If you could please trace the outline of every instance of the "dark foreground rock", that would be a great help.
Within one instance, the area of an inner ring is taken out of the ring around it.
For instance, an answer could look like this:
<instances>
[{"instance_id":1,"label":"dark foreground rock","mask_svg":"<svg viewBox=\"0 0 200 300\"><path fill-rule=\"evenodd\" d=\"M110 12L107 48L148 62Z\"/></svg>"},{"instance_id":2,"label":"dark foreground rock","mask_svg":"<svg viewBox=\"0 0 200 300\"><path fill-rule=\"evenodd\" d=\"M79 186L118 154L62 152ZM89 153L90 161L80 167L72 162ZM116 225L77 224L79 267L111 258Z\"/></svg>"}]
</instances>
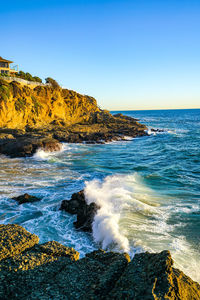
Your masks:
<instances>
[{"instance_id":1,"label":"dark foreground rock","mask_svg":"<svg viewBox=\"0 0 200 300\"><path fill-rule=\"evenodd\" d=\"M65 211L71 214L76 214L77 216L77 221L74 222L74 227L75 225L76 229L80 229L84 231L92 232L92 225L94 217L96 213L99 208L95 203L92 203L88 205L85 198L84 192L82 189L82 191L72 194L72 196L70 200L64 200L62 201L60 209Z\"/></svg>"},{"instance_id":2,"label":"dark foreground rock","mask_svg":"<svg viewBox=\"0 0 200 300\"><path fill-rule=\"evenodd\" d=\"M134 259L131 262L128 254L121 254L99 250L88 254L83 258L79 260L79 253L72 248L66 247L54 241L39 245L37 237L29 233L19 225L0 225L1 235L0 245L1 249L0 264L0 299L85 299L122 299L145 300L150 299L193 300L200 299L200 285L192 280L181 272L173 267L173 262L169 251L151 254L147 252L135 255ZM7 251L12 248L14 251Z\"/></svg>"},{"instance_id":3,"label":"dark foreground rock","mask_svg":"<svg viewBox=\"0 0 200 300\"><path fill-rule=\"evenodd\" d=\"M20 206L20 204L29 203L36 202L41 200L42 199L35 196L30 195L26 193L25 194L15 197L12 198L12 199L17 201Z\"/></svg>"},{"instance_id":4,"label":"dark foreground rock","mask_svg":"<svg viewBox=\"0 0 200 300\"><path fill-rule=\"evenodd\" d=\"M45 151L60 151L62 147L62 145L56 140L50 137L45 137L30 135L23 134L19 136L15 136L14 138L1 138L0 136L0 153L6 155L10 156L11 158L20 157L29 157L35 154L38 149L41 149Z\"/></svg>"}]
</instances>

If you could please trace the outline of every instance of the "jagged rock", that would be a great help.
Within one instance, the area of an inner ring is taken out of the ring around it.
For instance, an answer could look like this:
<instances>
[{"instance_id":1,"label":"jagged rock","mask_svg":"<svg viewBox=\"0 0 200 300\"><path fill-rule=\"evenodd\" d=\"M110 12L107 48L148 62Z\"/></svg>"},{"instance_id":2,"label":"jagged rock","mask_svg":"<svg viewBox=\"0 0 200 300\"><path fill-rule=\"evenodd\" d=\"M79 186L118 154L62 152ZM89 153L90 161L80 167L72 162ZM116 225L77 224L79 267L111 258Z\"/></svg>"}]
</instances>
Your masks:
<instances>
[{"instance_id":1,"label":"jagged rock","mask_svg":"<svg viewBox=\"0 0 200 300\"><path fill-rule=\"evenodd\" d=\"M17 201L20 206L20 204L29 203L36 202L41 200L42 199L35 196L30 195L26 193L25 194L15 197L12 198L12 199Z\"/></svg>"},{"instance_id":2,"label":"jagged rock","mask_svg":"<svg viewBox=\"0 0 200 300\"><path fill-rule=\"evenodd\" d=\"M55 241L51 241L40 245L40 248L41 252L46 253L55 257L70 257L72 261L73 260L75 261L79 259L79 253L72 248L64 246L61 244Z\"/></svg>"},{"instance_id":3,"label":"jagged rock","mask_svg":"<svg viewBox=\"0 0 200 300\"><path fill-rule=\"evenodd\" d=\"M72 194L72 196L70 200L64 200L62 201L60 209L65 211L71 214L76 214L77 216L77 221L73 223L75 227L84 231L92 232L92 224L94 217L96 213L99 208L95 203L92 203L88 205L85 198L84 192L82 189L82 191Z\"/></svg>"},{"instance_id":4,"label":"jagged rock","mask_svg":"<svg viewBox=\"0 0 200 300\"><path fill-rule=\"evenodd\" d=\"M191 280L191 279L180 271L172 267L173 261L169 251L163 251L160 253L141 253L136 255L128 266L123 274L117 282L113 290L109 294L108 299L129 299L142 300L151 299L190 300L188 299L195 300L200 299L200 285Z\"/></svg>"},{"instance_id":5,"label":"jagged rock","mask_svg":"<svg viewBox=\"0 0 200 300\"><path fill-rule=\"evenodd\" d=\"M16 255L22 252L28 248L32 247L39 242L39 238L35 235L30 233L27 231L22 227L18 225L15 225L9 224L7 225L0 225L0 260Z\"/></svg>"},{"instance_id":6,"label":"jagged rock","mask_svg":"<svg viewBox=\"0 0 200 300\"><path fill-rule=\"evenodd\" d=\"M62 147L62 146L57 140L50 138L41 138L35 137L29 138L31 137L23 136L25 137L20 137L13 139L8 139L0 140L0 153L7 155L13 158L16 157L22 157L31 156L36 153L37 149L42 149L45 151L51 151L49 152L56 151L60 151Z\"/></svg>"},{"instance_id":7,"label":"jagged rock","mask_svg":"<svg viewBox=\"0 0 200 300\"><path fill-rule=\"evenodd\" d=\"M167 131L162 129L157 129L151 128L151 130L150 128L151 132L156 132L154 133L158 132L161 133Z\"/></svg>"},{"instance_id":8,"label":"jagged rock","mask_svg":"<svg viewBox=\"0 0 200 300\"><path fill-rule=\"evenodd\" d=\"M94 299L99 300L106 299L131 299L138 300L153 299L160 300L164 299L177 300L200 300L200 285L189 278L180 271L173 268L173 262L169 251L164 251L160 253L144 253L136 254L131 263L129 255L98 250L88 254L83 258L79 260L79 254L73 249L62 245L54 241L39 245L40 244L27 245L26 239L27 235L34 236L18 225L3 225L1 232L4 236L9 238L2 239L0 243L2 258L0 262L0 299ZM20 246L21 252L13 251L8 257L7 248L16 246L16 239L11 238L13 231L21 242Z\"/></svg>"}]
</instances>

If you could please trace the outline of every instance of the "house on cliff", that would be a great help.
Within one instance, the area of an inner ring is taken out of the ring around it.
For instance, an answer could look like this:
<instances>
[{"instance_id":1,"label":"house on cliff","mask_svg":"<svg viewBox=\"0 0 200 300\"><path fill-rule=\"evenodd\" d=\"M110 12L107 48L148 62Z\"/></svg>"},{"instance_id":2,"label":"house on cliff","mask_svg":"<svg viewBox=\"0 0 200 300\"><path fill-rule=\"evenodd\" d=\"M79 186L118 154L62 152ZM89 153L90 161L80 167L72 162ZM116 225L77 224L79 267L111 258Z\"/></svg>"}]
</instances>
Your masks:
<instances>
[{"instance_id":1,"label":"house on cliff","mask_svg":"<svg viewBox=\"0 0 200 300\"><path fill-rule=\"evenodd\" d=\"M12 75L11 76L18 72L18 68L17 64L16 66L11 66L9 65L13 63L14 62L3 58L0 55L0 75L4 75L4 74L8 75Z\"/></svg>"}]
</instances>

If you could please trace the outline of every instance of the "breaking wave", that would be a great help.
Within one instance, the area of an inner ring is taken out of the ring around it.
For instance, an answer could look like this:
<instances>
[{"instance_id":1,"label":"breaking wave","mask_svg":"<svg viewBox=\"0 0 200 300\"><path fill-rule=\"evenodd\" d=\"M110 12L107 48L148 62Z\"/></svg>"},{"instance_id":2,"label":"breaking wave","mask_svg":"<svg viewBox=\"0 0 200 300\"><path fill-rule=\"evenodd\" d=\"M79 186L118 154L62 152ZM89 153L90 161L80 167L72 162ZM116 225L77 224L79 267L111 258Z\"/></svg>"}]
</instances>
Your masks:
<instances>
[{"instance_id":1,"label":"breaking wave","mask_svg":"<svg viewBox=\"0 0 200 300\"><path fill-rule=\"evenodd\" d=\"M162 194L161 195L148 187L145 183L144 178L137 173L130 175L114 175L108 176L102 181L94 179L85 183L85 194L88 204L95 202L100 208L97 212L93 222L93 237L95 242L105 250L123 251L128 252L132 258L135 253L144 251L159 252L166 249L170 250L175 262L175 266L181 269L195 280L199 281L200 277L197 271L200 268L199 255L179 232L180 228L185 225L178 223L171 222L174 213L190 213L194 210L193 206L187 208L186 202L184 207L174 206L168 198ZM188 258L192 253L191 264L188 265ZM199 206L195 207L195 212L199 210Z\"/></svg>"},{"instance_id":2,"label":"breaking wave","mask_svg":"<svg viewBox=\"0 0 200 300\"><path fill-rule=\"evenodd\" d=\"M100 243L103 249L111 249L116 248L128 252L130 251L129 241L127 237L127 229L125 225L130 211L146 215L150 215L155 213L157 204L155 203L148 203L147 198L150 192L146 186L142 184L140 176L137 173L133 175L115 175L106 177L104 181L94 180L90 182L86 182L85 195L88 203L94 202L101 207L94 218L93 227L93 235L95 242Z\"/></svg>"}]
</instances>

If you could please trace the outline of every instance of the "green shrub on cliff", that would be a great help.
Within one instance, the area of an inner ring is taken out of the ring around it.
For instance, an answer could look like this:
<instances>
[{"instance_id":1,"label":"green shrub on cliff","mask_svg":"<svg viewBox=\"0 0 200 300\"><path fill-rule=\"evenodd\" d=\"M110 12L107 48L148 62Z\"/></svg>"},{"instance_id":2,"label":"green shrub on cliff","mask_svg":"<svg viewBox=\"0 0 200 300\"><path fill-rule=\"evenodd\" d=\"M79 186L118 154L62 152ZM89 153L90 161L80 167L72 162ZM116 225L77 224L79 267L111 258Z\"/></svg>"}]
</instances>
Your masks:
<instances>
[{"instance_id":1,"label":"green shrub on cliff","mask_svg":"<svg viewBox=\"0 0 200 300\"><path fill-rule=\"evenodd\" d=\"M19 71L15 76L22 79L26 79L26 73L22 71Z\"/></svg>"},{"instance_id":2,"label":"green shrub on cliff","mask_svg":"<svg viewBox=\"0 0 200 300\"><path fill-rule=\"evenodd\" d=\"M26 73L22 71L19 71L15 76L22 79L29 81L37 82L42 83L42 79L37 76L32 76L30 73L26 72Z\"/></svg>"},{"instance_id":3,"label":"green shrub on cliff","mask_svg":"<svg viewBox=\"0 0 200 300\"><path fill-rule=\"evenodd\" d=\"M6 102L10 96L10 91L9 86L6 81L2 80L0 82L0 100Z\"/></svg>"},{"instance_id":4,"label":"green shrub on cliff","mask_svg":"<svg viewBox=\"0 0 200 300\"><path fill-rule=\"evenodd\" d=\"M51 86L55 89L60 89L60 87L57 81L50 77L48 77L45 79L46 83L51 84Z\"/></svg>"},{"instance_id":5,"label":"green shrub on cliff","mask_svg":"<svg viewBox=\"0 0 200 300\"><path fill-rule=\"evenodd\" d=\"M26 76L26 80L30 81L34 81L33 76L29 73L27 71Z\"/></svg>"},{"instance_id":6,"label":"green shrub on cliff","mask_svg":"<svg viewBox=\"0 0 200 300\"><path fill-rule=\"evenodd\" d=\"M36 83L37 82L42 83L42 79L37 76L34 76L33 79Z\"/></svg>"},{"instance_id":7,"label":"green shrub on cliff","mask_svg":"<svg viewBox=\"0 0 200 300\"><path fill-rule=\"evenodd\" d=\"M37 115L38 115L39 111L39 110L42 106L35 96L32 95L31 97L33 102L33 108Z\"/></svg>"},{"instance_id":8,"label":"green shrub on cliff","mask_svg":"<svg viewBox=\"0 0 200 300\"><path fill-rule=\"evenodd\" d=\"M26 105L26 100L23 98L18 98L15 102L15 107L16 111L22 111L23 110L24 112Z\"/></svg>"}]
</instances>

